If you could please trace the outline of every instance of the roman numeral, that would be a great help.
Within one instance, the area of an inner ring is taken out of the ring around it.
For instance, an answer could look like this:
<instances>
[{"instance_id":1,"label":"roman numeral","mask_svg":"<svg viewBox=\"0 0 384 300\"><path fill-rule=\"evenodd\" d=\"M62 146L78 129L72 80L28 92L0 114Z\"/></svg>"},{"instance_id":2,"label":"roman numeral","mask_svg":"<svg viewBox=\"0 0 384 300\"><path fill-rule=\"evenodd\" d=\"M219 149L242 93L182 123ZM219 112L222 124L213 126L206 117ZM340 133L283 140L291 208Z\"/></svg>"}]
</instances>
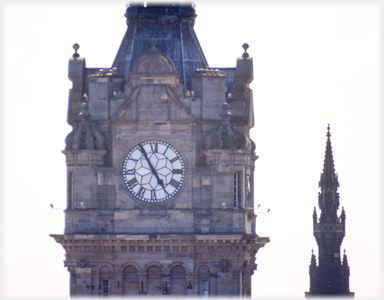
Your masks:
<instances>
[{"instance_id":1,"label":"roman numeral","mask_svg":"<svg viewBox=\"0 0 384 300\"><path fill-rule=\"evenodd\" d=\"M155 145L151 144L152 151L153 153L157 153L158 151L158 143L153 144Z\"/></svg>"},{"instance_id":2,"label":"roman numeral","mask_svg":"<svg viewBox=\"0 0 384 300\"><path fill-rule=\"evenodd\" d=\"M137 194L139 197L143 197L144 193L145 193L146 189L145 189L142 187L141 186Z\"/></svg>"},{"instance_id":3,"label":"roman numeral","mask_svg":"<svg viewBox=\"0 0 384 300\"><path fill-rule=\"evenodd\" d=\"M176 181L177 180L172 179L169 184L176 188L179 186L180 182Z\"/></svg>"},{"instance_id":4,"label":"roman numeral","mask_svg":"<svg viewBox=\"0 0 384 300\"><path fill-rule=\"evenodd\" d=\"M151 199L153 200L157 200L156 193L153 189L151 192Z\"/></svg>"},{"instance_id":5,"label":"roman numeral","mask_svg":"<svg viewBox=\"0 0 384 300\"><path fill-rule=\"evenodd\" d=\"M137 178L134 178L130 180L126 183L132 188L135 187L138 183L136 179Z\"/></svg>"},{"instance_id":6,"label":"roman numeral","mask_svg":"<svg viewBox=\"0 0 384 300\"><path fill-rule=\"evenodd\" d=\"M129 175L129 174L133 175L135 171L135 169L131 169L127 170L123 170L123 175Z\"/></svg>"},{"instance_id":7,"label":"roman numeral","mask_svg":"<svg viewBox=\"0 0 384 300\"><path fill-rule=\"evenodd\" d=\"M173 163L179 159L180 158L176 156L176 157L169 161L172 163Z\"/></svg>"},{"instance_id":8,"label":"roman numeral","mask_svg":"<svg viewBox=\"0 0 384 300\"><path fill-rule=\"evenodd\" d=\"M173 172L173 174L182 174L182 169L175 169L171 172Z\"/></svg>"},{"instance_id":9,"label":"roman numeral","mask_svg":"<svg viewBox=\"0 0 384 300\"><path fill-rule=\"evenodd\" d=\"M164 156L167 151L169 147L168 145L163 153Z\"/></svg>"}]
</instances>

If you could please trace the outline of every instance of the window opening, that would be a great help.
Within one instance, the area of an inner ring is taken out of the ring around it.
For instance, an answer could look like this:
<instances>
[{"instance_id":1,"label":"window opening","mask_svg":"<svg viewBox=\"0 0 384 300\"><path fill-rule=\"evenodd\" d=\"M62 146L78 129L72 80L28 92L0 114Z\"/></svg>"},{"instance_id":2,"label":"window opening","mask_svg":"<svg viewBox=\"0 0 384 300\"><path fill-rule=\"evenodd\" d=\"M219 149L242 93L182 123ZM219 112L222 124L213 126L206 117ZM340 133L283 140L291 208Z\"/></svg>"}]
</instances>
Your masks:
<instances>
[{"instance_id":1,"label":"window opening","mask_svg":"<svg viewBox=\"0 0 384 300\"><path fill-rule=\"evenodd\" d=\"M239 178L239 173L235 172L234 175L234 185L233 183L234 190L234 194L233 192L234 198L234 208L239 208L239 187L238 182L239 184L238 176Z\"/></svg>"},{"instance_id":2,"label":"window opening","mask_svg":"<svg viewBox=\"0 0 384 300\"><path fill-rule=\"evenodd\" d=\"M67 175L68 176L67 179L68 182L67 187L67 208L70 209L74 208L74 192L73 177L73 172L68 172Z\"/></svg>"},{"instance_id":3,"label":"window opening","mask_svg":"<svg viewBox=\"0 0 384 300\"><path fill-rule=\"evenodd\" d=\"M102 280L102 296L109 296L110 294L110 289L109 280Z\"/></svg>"},{"instance_id":4,"label":"window opening","mask_svg":"<svg viewBox=\"0 0 384 300\"><path fill-rule=\"evenodd\" d=\"M209 289L208 280L201 280L201 295L204 297L208 297L209 295Z\"/></svg>"}]
</instances>

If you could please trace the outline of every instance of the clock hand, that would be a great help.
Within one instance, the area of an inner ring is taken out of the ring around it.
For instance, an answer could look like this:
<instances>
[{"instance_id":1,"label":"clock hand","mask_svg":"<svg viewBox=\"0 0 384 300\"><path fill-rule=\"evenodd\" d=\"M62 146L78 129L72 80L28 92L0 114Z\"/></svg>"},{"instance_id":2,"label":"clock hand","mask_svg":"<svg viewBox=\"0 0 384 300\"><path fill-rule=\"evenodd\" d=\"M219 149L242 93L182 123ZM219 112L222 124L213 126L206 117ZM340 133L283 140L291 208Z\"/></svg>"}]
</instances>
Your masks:
<instances>
[{"instance_id":1,"label":"clock hand","mask_svg":"<svg viewBox=\"0 0 384 300\"><path fill-rule=\"evenodd\" d=\"M164 184L162 179L160 179L156 171L152 165L148 157L147 158L147 154L144 149L142 145L140 145L140 150L144 156L148 163L152 172L156 178L158 183L164 190L167 194L168 194L166 190L165 189Z\"/></svg>"}]
</instances>

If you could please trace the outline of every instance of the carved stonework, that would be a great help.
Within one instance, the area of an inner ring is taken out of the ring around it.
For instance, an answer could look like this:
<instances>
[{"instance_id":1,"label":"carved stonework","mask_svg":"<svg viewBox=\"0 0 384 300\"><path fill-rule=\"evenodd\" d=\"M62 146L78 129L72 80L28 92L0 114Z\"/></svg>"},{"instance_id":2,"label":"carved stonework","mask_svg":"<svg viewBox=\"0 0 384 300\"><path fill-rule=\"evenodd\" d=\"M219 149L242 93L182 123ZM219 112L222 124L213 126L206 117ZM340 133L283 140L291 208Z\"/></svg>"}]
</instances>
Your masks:
<instances>
[{"instance_id":1,"label":"carved stonework","mask_svg":"<svg viewBox=\"0 0 384 300\"><path fill-rule=\"evenodd\" d=\"M81 106L82 111L79 115L80 119L81 119L80 123L76 124L75 125L72 132L68 135L65 141L66 143L66 150L104 150L105 148L104 142L105 140L102 134L96 129L94 124L89 121L90 115L88 111L88 106L87 102L83 102Z\"/></svg>"},{"instance_id":2,"label":"carved stonework","mask_svg":"<svg viewBox=\"0 0 384 300\"><path fill-rule=\"evenodd\" d=\"M150 42L152 46L149 52L143 54L136 60L132 66L131 70L128 74L129 80L129 86L143 85L150 84L166 84L172 86L177 86L179 83L179 79L180 74L176 70L174 63L166 56L159 52L155 46L156 44L156 40L152 38Z\"/></svg>"},{"instance_id":3,"label":"carved stonework","mask_svg":"<svg viewBox=\"0 0 384 300\"><path fill-rule=\"evenodd\" d=\"M165 61L157 57L149 57L141 63L138 67L137 72L140 73L151 74L155 74L168 73L169 69Z\"/></svg>"},{"instance_id":4,"label":"carved stonework","mask_svg":"<svg viewBox=\"0 0 384 300\"><path fill-rule=\"evenodd\" d=\"M230 265L230 261L227 259L223 259L219 261L219 265L220 271L221 272L225 273L229 271Z\"/></svg>"},{"instance_id":5,"label":"carved stonework","mask_svg":"<svg viewBox=\"0 0 384 300\"><path fill-rule=\"evenodd\" d=\"M85 259L83 259L78 262L78 266L83 269L87 268L88 266L89 268L89 260Z\"/></svg>"},{"instance_id":6,"label":"carved stonework","mask_svg":"<svg viewBox=\"0 0 384 300\"><path fill-rule=\"evenodd\" d=\"M229 111L229 104L225 102L222 106L222 111L221 115L222 119L221 125L213 131L206 136L205 143L205 149L242 149L251 150L252 147L250 139L238 130L230 123L229 118L231 117L231 113Z\"/></svg>"}]
</instances>

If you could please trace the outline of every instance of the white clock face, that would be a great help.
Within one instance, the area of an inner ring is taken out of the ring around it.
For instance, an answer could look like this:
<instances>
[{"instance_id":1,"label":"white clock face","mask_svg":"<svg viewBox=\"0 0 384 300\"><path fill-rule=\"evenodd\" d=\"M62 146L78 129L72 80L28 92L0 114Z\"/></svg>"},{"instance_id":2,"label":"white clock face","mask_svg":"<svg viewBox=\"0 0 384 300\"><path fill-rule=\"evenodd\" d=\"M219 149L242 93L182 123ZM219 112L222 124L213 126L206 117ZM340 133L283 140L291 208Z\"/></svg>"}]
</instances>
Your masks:
<instances>
[{"instance_id":1,"label":"white clock face","mask_svg":"<svg viewBox=\"0 0 384 300\"><path fill-rule=\"evenodd\" d=\"M184 181L185 172L185 168L183 160L181 156L175 148L167 143L157 140L150 140L141 143L132 148L124 160L123 169L123 178L126 186L133 195L140 200L151 203L157 203L165 201L173 197L180 189Z\"/></svg>"}]
</instances>

